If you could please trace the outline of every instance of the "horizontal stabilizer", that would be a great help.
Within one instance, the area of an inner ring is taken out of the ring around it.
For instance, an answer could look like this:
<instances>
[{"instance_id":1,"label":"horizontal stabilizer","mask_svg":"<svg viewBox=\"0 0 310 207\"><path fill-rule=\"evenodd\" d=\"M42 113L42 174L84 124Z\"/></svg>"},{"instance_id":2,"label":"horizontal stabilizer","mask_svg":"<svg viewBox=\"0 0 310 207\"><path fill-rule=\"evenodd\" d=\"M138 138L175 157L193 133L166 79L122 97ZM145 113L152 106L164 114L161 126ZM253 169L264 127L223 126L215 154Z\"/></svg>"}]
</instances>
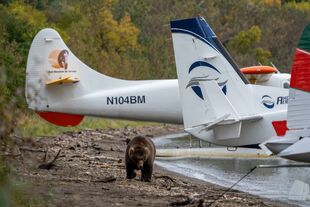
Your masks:
<instances>
[{"instance_id":1,"label":"horizontal stabilizer","mask_svg":"<svg viewBox=\"0 0 310 207\"><path fill-rule=\"evenodd\" d=\"M74 83L79 82L79 78L72 77L68 76L69 77L64 77L52 80L48 80L46 83L46 85L55 85L69 83Z\"/></svg>"},{"instance_id":2,"label":"horizontal stabilizer","mask_svg":"<svg viewBox=\"0 0 310 207\"><path fill-rule=\"evenodd\" d=\"M243 117L238 120L228 119L227 119L230 115L231 114L226 114L221 117L217 119L213 122L208 124L204 124L185 129L185 131L193 135L198 137L198 136L202 131L211 132L210 135L211 136L216 139L220 140L238 138L240 137L242 124L249 121L253 122L254 121L258 121L262 119L262 116L253 116Z\"/></svg>"},{"instance_id":3,"label":"horizontal stabilizer","mask_svg":"<svg viewBox=\"0 0 310 207\"><path fill-rule=\"evenodd\" d=\"M285 158L303 162L309 162L310 152L310 148L305 146L310 146L310 137L306 137L302 139L293 144L289 147L284 150L278 154L280 156Z\"/></svg>"},{"instance_id":4,"label":"horizontal stabilizer","mask_svg":"<svg viewBox=\"0 0 310 207\"><path fill-rule=\"evenodd\" d=\"M294 134L289 132L284 136L286 137L278 137L280 136L273 137L270 139L259 145L262 149L266 151L266 152L269 151L276 155L290 146L300 139Z\"/></svg>"},{"instance_id":5,"label":"horizontal stabilizer","mask_svg":"<svg viewBox=\"0 0 310 207\"><path fill-rule=\"evenodd\" d=\"M215 125L211 124L212 126L213 127L209 127L204 125L198 126L191 128L186 128L185 131L192 135L196 137L200 137L199 135L205 132L206 132L209 134L208 136L218 140L232 139L240 137L242 122L234 122L236 123L231 123L223 125Z\"/></svg>"}]
</instances>

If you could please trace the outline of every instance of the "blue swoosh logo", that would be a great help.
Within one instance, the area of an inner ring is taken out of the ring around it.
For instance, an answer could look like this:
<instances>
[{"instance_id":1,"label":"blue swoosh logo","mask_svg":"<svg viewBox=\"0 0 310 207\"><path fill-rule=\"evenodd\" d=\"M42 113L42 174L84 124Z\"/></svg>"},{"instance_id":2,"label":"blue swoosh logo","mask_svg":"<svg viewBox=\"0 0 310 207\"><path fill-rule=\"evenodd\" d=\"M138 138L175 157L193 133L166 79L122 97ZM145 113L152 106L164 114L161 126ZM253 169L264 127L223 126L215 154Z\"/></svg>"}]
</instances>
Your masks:
<instances>
[{"instance_id":1,"label":"blue swoosh logo","mask_svg":"<svg viewBox=\"0 0 310 207\"><path fill-rule=\"evenodd\" d=\"M271 109L273 108L275 104L271 96L267 95L263 95L265 96L262 96L262 103L266 108Z\"/></svg>"},{"instance_id":2,"label":"blue swoosh logo","mask_svg":"<svg viewBox=\"0 0 310 207\"><path fill-rule=\"evenodd\" d=\"M193 77L186 86L186 88L191 87L195 94L203 100L205 100L204 99L200 86L199 82L202 81L207 81L214 80L218 81L219 79L219 77L215 78L210 78L209 75L205 75L207 76L197 77ZM219 74L221 74L221 73L217 68L210 64L206 62L202 61L195 61L189 68L189 74L196 68L201 66L209 68L215 71ZM218 82L219 87L222 87L222 90L225 95L227 94L227 88L226 83L229 81L227 80L226 80L222 82Z\"/></svg>"}]
</instances>

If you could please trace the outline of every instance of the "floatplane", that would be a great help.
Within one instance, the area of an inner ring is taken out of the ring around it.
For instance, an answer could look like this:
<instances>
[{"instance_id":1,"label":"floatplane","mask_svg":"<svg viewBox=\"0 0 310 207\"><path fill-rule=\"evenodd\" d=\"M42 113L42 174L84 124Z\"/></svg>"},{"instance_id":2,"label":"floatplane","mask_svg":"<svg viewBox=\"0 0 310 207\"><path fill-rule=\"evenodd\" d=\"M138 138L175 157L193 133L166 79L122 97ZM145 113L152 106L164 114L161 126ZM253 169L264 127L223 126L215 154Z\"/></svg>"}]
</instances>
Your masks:
<instances>
[{"instance_id":1,"label":"floatplane","mask_svg":"<svg viewBox=\"0 0 310 207\"><path fill-rule=\"evenodd\" d=\"M84 116L90 116L161 122L180 124L184 124L185 131L198 138L214 144L228 146L245 146L261 144L271 137L284 135L287 129L286 120L290 75L278 72L274 67L264 66L256 66L244 68L240 70L205 20L200 16L196 18L172 21L171 27L178 79L164 80L141 80L137 81L123 80L107 76L92 69L78 59L66 45L58 33L52 29L43 29L34 38L28 56L26 74L26 86L25 90L28 106L39 114L43 119L60 126L74 126L80 123Z\"/></svg>"}]
</instances>

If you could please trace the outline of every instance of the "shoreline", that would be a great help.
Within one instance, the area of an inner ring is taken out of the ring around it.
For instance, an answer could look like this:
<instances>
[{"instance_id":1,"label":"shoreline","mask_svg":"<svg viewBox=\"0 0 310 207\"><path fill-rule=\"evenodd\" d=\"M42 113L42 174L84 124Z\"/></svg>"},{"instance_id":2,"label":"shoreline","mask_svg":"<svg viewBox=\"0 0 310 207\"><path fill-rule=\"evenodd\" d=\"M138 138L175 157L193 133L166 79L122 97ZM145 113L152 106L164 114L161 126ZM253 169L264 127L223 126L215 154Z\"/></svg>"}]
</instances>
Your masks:
<instances>
[{"instance_id":1,"label":"shoreline","mask_svg":"<svg viewBox=\"0 0 310 207\"><path fill-rule=\"evenodd\" d=\"M14 168L16 179L25 181L30 191L25 192L26 196L33 197L39 197L41 202L39 206L162 206L208 206L226 190L226 188L169 171L155 164L152 180L150 183L139 181L140 173L134 180L126 180L124 158L126 146L126 139L130 139L137 135L152 137L181 131L183 127L176 125L159 125L133 128L98 130L83 130L79 132L68 132L57 136L33 138L17 138L17 144L21 156L6 158ZM259 197L235 190L232 190L211 205L214 206L295 206ZM42 163L42 159L45 155L48 148L47 160L52 160L61 148L59 156L50 170L37 168Z\"/></svg>"}]
</instances>

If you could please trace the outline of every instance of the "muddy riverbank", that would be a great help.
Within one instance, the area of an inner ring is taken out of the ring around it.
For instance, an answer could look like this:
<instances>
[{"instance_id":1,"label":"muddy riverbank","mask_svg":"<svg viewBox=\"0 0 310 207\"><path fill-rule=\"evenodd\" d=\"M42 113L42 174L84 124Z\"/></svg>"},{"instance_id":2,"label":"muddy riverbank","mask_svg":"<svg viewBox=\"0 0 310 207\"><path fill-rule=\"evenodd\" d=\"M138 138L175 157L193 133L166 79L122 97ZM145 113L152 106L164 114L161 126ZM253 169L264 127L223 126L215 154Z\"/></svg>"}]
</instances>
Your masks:
<instances>
[{"instance_id":1,"label":"muddy riverbank","mask_svg":"<svg viewBox=\"0 0 310 207\"><path fill-rule=\"evenodd\" d=\"M24 138L16 138L18 149L13 153L17 156L7 156L6 160L14 167L14 173L17 179L25 181L29 189L26 196L39 196L43 206L59 206L208 206L212 203L212 206L289 206L279 202L261 198L241 192L232 190L215 202L214 201L227 189L225 188L170 172L155 166L154 175L151 183L139 182L139 176L133 180L127 180L125 177L124 154L126 147L126 140L138 135L143 135L151 137L183 130L180 126L172 125L159 125L155 126L132 128L100 130L85 130L78 132L71 132L52 137ZM60 150L60 154L55 162L49 166L41 165L50 163Z\"/></svg>"}]
</instances>

